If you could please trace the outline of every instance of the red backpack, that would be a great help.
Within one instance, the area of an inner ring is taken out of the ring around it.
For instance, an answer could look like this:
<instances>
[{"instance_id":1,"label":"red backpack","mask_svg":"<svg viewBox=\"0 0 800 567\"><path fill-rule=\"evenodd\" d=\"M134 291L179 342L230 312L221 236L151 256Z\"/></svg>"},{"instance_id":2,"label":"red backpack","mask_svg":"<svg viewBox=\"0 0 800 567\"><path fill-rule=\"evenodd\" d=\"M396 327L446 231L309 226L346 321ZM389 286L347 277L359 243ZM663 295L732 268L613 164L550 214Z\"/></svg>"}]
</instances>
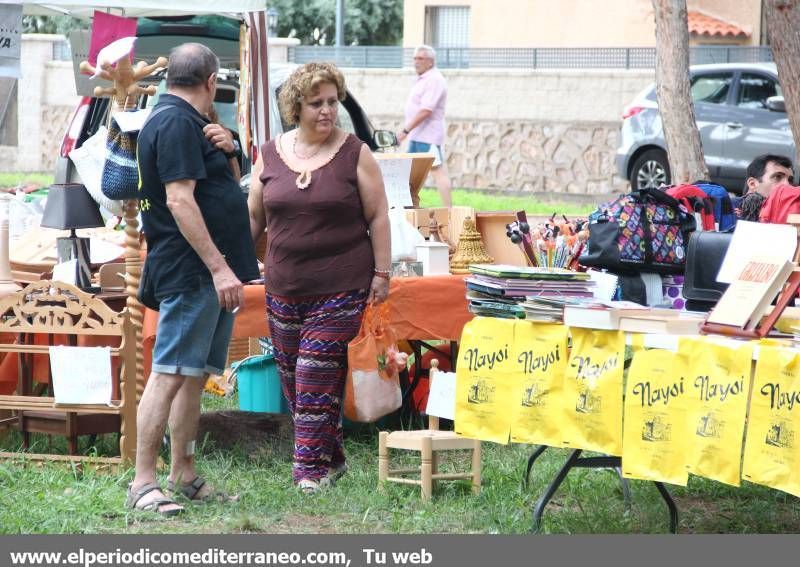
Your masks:
<instances>
[{"instance_id":1,"label":"red backpack","mask_svg":"<svg viewBox=\"0 0 800 567\"><path fill-rule=\"evenodd\" d=\"M782 224L787 222L788 215L800 213L800 187L796 187L783 183L776 186L764 203L759 214L759 221L767 223L778 223Z\"/></svg>"},{"instance_id":2,"label":"red backpack","mask_svg":"<svg viewBox=\"0 0 800 567\"><path fill-rule=\"evenodd\" d=\"M702 230L712 231L716 230L714 211L714 202L705 191L696 186L687 184L670 187L666 189L666 193L680 202L690 213L694 213L702 227Z\"/></svg>"}]
</instances>

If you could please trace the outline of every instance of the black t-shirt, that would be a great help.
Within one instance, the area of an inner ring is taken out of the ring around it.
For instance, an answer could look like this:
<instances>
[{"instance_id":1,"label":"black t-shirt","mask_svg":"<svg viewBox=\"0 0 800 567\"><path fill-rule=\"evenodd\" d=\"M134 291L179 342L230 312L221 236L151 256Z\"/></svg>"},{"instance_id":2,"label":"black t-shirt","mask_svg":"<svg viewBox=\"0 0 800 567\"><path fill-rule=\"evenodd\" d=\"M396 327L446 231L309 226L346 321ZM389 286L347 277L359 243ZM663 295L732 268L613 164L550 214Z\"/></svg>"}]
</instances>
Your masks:
<instances>
[{"instance_id":1,"label":"black t-shirt","mask_svg":"<svg viewBox=\"0 0 800 567\"><path fill-rule=\"evenodd\" d=\"M181 180L196 180L194 195L211 238L237 277L244 282L258 278L259 274L250 229L246 199L232 173L223 152L206 139L202 129L208 122L188 102L174 95L162 94L157 107L171 105L152 116L140 133L137 143L143 227L148 247L145 269L156 296L160 299L171 294L193 290L211 279L210 272L180 231L167 205L165 184Z\"/></svg>"}]
</instances>

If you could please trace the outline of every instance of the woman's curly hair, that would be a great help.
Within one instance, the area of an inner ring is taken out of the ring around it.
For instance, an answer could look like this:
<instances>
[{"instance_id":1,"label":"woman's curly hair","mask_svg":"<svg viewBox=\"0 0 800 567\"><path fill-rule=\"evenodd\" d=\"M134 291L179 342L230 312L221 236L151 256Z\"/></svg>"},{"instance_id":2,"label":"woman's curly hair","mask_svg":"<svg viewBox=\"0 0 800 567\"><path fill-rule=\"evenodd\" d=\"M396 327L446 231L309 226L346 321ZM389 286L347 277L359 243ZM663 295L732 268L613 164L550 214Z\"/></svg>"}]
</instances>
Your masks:
<instances>
[{"instance_id":1,"label":"woman's curly hair","mask_svg":"<svg viewBox=\"0 0 800 567\"><path fill-rule=\"evenodd\" d=\"M284 120L291 125L298 124L302 100L306 97L312 96L318 92L321 85L327 83L335 85L337 89L337 97L339 101L344 101L346 94L344 76L334 64L328 63L311 62L303 65L294 70L281 88L278 99L279 109Z\"/></svg>"}]
</instances>

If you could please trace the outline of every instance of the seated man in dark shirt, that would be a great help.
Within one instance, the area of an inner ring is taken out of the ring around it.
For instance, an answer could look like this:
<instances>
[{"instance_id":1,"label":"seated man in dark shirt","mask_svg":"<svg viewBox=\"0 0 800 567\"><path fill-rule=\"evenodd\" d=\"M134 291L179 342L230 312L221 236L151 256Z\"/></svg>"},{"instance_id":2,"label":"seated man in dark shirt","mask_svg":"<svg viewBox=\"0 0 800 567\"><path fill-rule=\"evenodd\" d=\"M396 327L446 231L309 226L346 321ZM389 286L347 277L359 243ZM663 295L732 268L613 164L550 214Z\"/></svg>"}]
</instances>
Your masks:
<instances>
[{"instance_id":1,"label":"seated man in dark shirt","mask_svg":"<svg viewBox=\"0 0 800 567\"><path fill-rule=\"evenodd\" d=\"M739 219L757 222L761 207L776 185L780 183L793 183L793 174L792 161L783 156L766 154L756 157L748 166L746 173L746 181L742 196L733 199L732 204L736 215Z\"/></svg>"},{"instance_id":2,"label":"seated man in dark shirt","mask_svg":"<svg viewBox=\"0 0 800 567\"><path fill-rule=\"evenodd\" d=\"M205 119L213 104L219 63L217 57L204 45L191 43L179 46L170 53L166 92L139 134L137 148L140 177L142 219L148 250L141 283L159 304L160 313L151 374L140 402L137 416L138 438L135 477L128 490L127 507L173 516L184 509L162 490L156 478L156 459L167 423L171 433L171 464L167 493L197 501L218 496L196 472L194 459L195 439L199 422L201 393L209 373L221 374L226 363L235 310L243 303L242 283L259 277L249 225L247 204L231 169L236 158L231 132Z\"/></svg>"}]
</instances>

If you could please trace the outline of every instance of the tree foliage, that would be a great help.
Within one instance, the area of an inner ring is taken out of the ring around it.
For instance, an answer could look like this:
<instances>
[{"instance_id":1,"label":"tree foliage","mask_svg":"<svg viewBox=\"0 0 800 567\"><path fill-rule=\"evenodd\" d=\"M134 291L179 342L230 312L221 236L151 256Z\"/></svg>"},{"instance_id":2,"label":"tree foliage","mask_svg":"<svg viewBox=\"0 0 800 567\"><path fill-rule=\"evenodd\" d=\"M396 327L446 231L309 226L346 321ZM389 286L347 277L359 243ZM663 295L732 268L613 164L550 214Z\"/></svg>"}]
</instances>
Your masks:
<instances>
[{"instance_id":1,"label":"tree foliage","mask_svg":"<svg viewBox=\"0 0 800 567\"><path fill-rule=\"evenodd\" d=\"M87 27L86 23L76 18L69 16L39 16L27 15L23 17L23 33L60 34L67 35L70 31Z\"/></svg>"},{"instance_id":2,"label":"tree foliage","mask_svg":"<svg viewBox=\"0 0 800 567\"><path fill-rule=\"evenodd\" d=\"M403 19L403 0L344 0L344 44L349 45L400 45L402 37ZM296 37L305 45L333 45L335 41L335 0L307 0L301 3L294 0L268 0L268 7L278 10L277 35L284 37Z\"/></svg>"}]
</instances>

